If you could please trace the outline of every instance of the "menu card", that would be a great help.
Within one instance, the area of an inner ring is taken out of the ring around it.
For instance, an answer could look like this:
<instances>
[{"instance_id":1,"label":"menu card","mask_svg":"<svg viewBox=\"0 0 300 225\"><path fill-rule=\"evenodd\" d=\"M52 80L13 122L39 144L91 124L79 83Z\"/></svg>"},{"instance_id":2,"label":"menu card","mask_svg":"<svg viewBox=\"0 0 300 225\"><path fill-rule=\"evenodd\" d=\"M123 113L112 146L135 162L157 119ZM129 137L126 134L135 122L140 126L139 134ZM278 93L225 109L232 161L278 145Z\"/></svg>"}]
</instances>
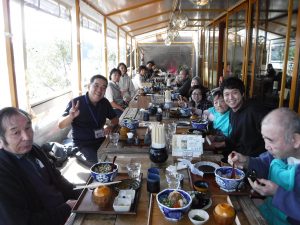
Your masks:
<instances>
[{"instance_id":1,"label":"menu card","mask_svg":"<svg viewBox=\"0 0 300 225\"><path fill-rule=\"evenodd\" d=\"M179 135L174 134L172 140L172 156L182 156L183 151L187 150L192 151L193 151L193 155L194 157L198 157L203 154L203 146L204 140L201 135Z\"/></svg>"}]
</instances>

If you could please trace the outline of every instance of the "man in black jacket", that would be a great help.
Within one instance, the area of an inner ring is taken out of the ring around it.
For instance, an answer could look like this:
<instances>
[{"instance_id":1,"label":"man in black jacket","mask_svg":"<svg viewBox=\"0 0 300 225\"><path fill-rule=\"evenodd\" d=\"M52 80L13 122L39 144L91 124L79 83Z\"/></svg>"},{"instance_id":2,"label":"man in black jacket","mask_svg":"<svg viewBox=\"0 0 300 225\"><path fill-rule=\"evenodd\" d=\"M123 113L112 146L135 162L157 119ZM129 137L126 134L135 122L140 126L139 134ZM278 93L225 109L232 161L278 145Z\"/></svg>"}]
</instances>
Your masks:
<instances>
[{"instance_id":1,"label":"man in black jacket","mask_svg":"<svg viewBox=\"0 0 300 225\"><path fill-rule=\"evenodd\" d=\"M73 190L73 185L63 178L59 171L55 169L46 156L37 146L33 145L33 131L30 117L26 112L12 107L8 107L0 110L0 219L0 225L49 225L63 225L67 219L80 193Z\"/></svg>"},{"instance_id":2,"label":"man in black jacket","mask_svg":"<svg viewBox=\"0 0 300 225\"><path fill-rule=\"evenodd\" d=\"M257 102L253 100L245 101L244 96L245 92L245 88L243 82L239 78L233 77L229 77L223 81L221 86L221 90L223 94L225 102L231 109L230 114L230 124L232 128L232 132L226 141L222 143L214 143L216 147L225 147L223 153L226 158L229 153L234 150L244 155L250 156L254 157L265 151L264 142L260 130L261 122L264 117L268 112L268 109L263 106Z\"/></svg>"}]
</instances>

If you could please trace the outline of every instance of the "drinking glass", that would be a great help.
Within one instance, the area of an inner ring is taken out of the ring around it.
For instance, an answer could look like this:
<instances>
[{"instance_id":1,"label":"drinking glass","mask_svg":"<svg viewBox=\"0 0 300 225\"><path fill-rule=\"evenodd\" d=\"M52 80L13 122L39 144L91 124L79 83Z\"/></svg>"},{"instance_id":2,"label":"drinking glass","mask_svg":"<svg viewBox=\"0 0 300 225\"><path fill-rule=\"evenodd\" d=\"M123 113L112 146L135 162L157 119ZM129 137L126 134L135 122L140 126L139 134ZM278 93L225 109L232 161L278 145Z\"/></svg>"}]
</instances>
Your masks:
<instances>
[{"instance_id":1,"label":"drinking glass","mask_svg":"<svg viewBox=\"0 0 300 225\"><path fill-rule=\"evenodd\" d=\"M119 137L119 133L112 133L109 135L110 141L114 146L116 146L118 145Z\"/></svg>"},{"instance_id":2,"label":"drinking glass","mask_svg":"<svg viewBox=\"0 0 300 225\"><path fill-rule=\"evenodd\" d=\"M128 174L131 179L136 179L138 180L140 176L141 167L141 163L129 163L127 166L127 168Z\"/></svg>"},{"instance_id":3,"label":"drinking glass","mask_svg":"<svg viewBox=\"0 0 300 225\"><path fill-rule=\"evenodd\" d=\"M166 174L166 178L168 185L169 188L174 189L180 189L181 185L181 180L183 180L183 175L173 171L168 171L167 169Z\"/></svg>"}]
</instances>

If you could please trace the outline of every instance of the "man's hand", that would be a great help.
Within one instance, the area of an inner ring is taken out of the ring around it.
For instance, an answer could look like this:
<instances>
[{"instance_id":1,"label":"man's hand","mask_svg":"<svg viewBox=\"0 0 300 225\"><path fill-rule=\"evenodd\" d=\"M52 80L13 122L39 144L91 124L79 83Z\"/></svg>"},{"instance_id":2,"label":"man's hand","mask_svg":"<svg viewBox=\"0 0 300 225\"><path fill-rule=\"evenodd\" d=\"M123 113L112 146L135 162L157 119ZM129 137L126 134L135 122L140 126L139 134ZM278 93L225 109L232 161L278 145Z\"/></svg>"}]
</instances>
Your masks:
<instances>
[{"instance_id":1,"label":"man's hand","mask_svg":"<svg viewBox=\"0 0 300 225\"><path fill-rule=\"evenodd\" d=\"M72 107L69 112L70 117L73 119L77 117L80 113L79 108L79 101L76 102L76 106L73 99L72 101Z\"/></svg>"},{"instance_id":2,"label":"man's hand","mask_svg":"<svg viewBox=\"0 0 300 225\"><path fill-rule=\"evenodd\" d=\"M250 184L253 189L254 190L258 193L263 196L273 196L276 192L278 188L278 185L275 183L269 180L263 179L258 179L253 182L252 180L248 178L248 180Z\"/></svg>"},{"instance_id":3,"label":"man's hand","mask_svg":"<svg viewBox=\"0 0 300 225\"><path fill-rule=\"evenodd\" d=\"M232 165L235 164L235 166L241 169L246 168L248 167L249 157L247 156L245 156L235 151L232 151L228 156L228 163Z\"/></svg>"},{"instance_id":4,"label":"man's hand","mask_svg":"<svg viewBox=\"0 0 300 225\"><path fill-rule=\"evenodd\" d=\"M108 135L112 132L113 128L114 127L108 126L104 129L104 134L107 136Z\"/></svg>"}]
</instances>

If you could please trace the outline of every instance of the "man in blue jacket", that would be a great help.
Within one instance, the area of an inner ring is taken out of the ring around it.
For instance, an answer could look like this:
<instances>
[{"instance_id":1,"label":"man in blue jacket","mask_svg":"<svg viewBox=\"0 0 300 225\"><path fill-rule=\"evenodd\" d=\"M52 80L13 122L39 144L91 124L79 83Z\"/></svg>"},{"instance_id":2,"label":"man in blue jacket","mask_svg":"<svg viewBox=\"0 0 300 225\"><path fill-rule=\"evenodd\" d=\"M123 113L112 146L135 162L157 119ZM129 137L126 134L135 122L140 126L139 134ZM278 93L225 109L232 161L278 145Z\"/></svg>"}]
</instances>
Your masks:
<instances>
[{"instance_id":1,"label":"man in blue jacket","mask_svg":"<svg viewBox=\"0 0 300 225\"><path fill-rule=\"evenodd\" d=\"M27 113L12 107L8 107L0 110L0 225L63 225L66 221L71 212L72 208L75 204L80 192L73 190L73 185L66 180L54 166L50 162L44 153L37 146L33 145L33 133L31 120Z\"/></svg>"},{"instance_id":2,"label":"man in blue jacket","mask_svg":"<svg viewBox=\"0 0 300 225\"><path fill-rule=\"evenodd\" d=\"M271 225L286 225L290 224L295 225L300 225L300 218L299 214L300 210L300 116L287 108L279 108L274 110L265 117L262 122L261 131L265 144L266 152L255 158L243 155L236 152L231 153L228 158L228 162L242 168L256 171L258 179L254 181L248 179L253 189L260 194L267 197L264 203L259 208L262 214Z\"/></svg>"}]
</instances>

